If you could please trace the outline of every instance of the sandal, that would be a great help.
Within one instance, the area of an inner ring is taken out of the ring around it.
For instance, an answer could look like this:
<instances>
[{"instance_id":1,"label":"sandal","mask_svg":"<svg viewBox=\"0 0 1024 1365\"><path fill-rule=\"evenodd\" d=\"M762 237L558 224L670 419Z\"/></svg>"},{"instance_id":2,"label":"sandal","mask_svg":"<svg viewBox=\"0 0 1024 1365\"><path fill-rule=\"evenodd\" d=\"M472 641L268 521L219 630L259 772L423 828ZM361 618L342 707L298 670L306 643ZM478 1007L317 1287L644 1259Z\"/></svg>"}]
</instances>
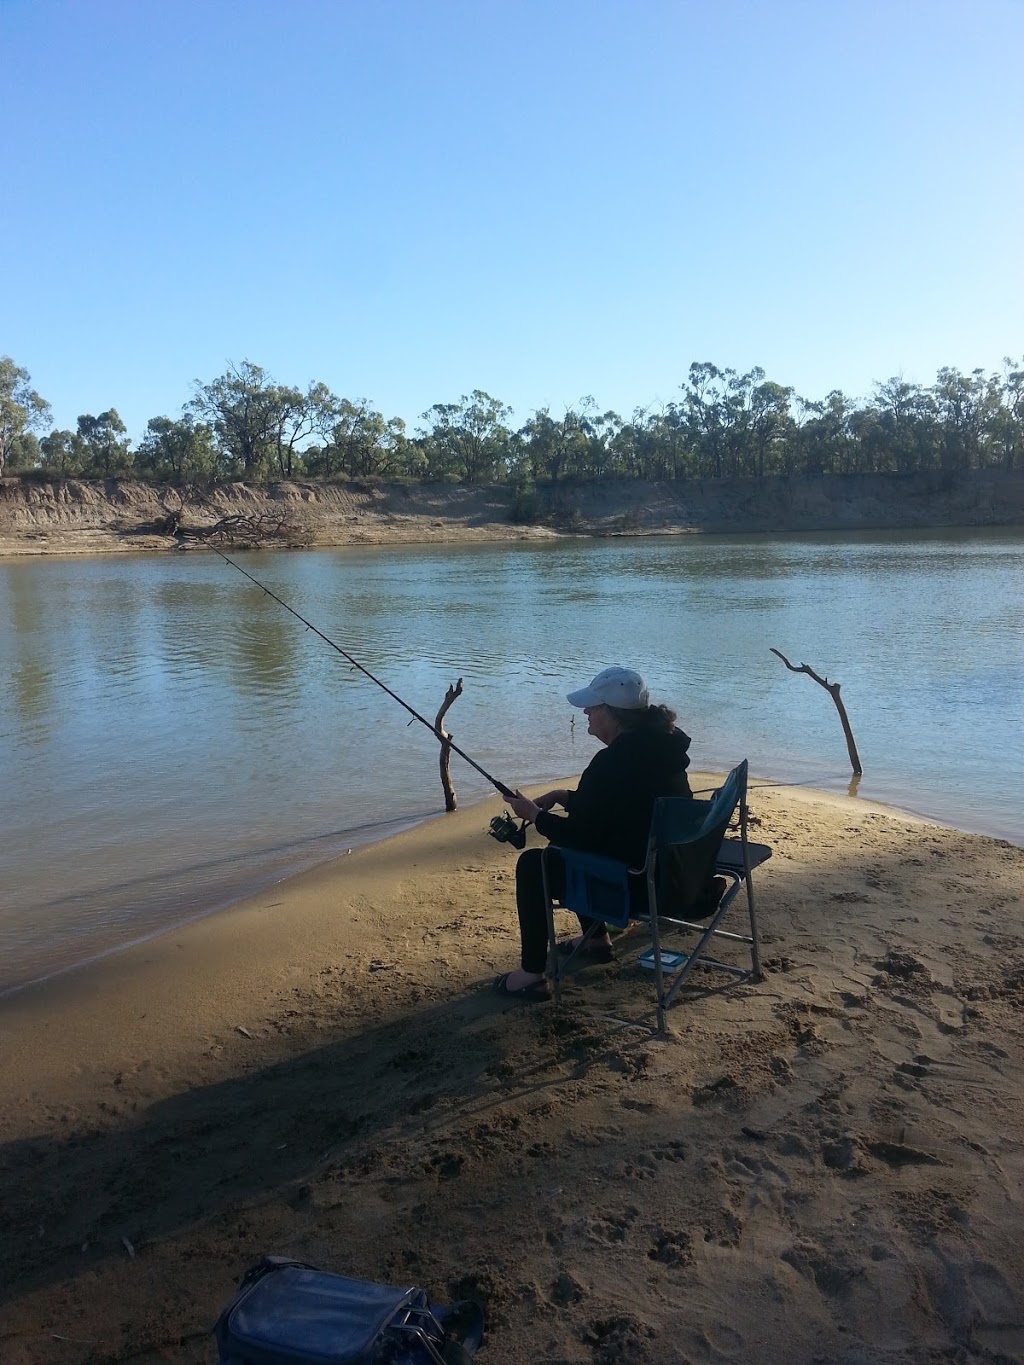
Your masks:
<instances>
[{"instance_id":1,"label":"sandal","mask_svg":"<svg viewBox=\"0 0 1024 1365\"><path fill-rule=\"evenodd\" d=\"M615 957L613 945L601 942L588 941L584 943L576 943L572 940L563 940L556 943L556 951L559 957L565 959L576 953L583 959L598 963L611 963Z\"/></svg>"},{"instance_id":2,"label":"sandal","mask_svg":"<svg viewBox=\"0 0 1024 1365\"><path fill-rule=\"evenodd\" d=\"M551 999L551 990L548 981L544 978L517 989L509 989L507 983L511 973L505 973L495 978L491 987L497 994L526 1003L539 1003Z\"/></svg>"}]
</instances>

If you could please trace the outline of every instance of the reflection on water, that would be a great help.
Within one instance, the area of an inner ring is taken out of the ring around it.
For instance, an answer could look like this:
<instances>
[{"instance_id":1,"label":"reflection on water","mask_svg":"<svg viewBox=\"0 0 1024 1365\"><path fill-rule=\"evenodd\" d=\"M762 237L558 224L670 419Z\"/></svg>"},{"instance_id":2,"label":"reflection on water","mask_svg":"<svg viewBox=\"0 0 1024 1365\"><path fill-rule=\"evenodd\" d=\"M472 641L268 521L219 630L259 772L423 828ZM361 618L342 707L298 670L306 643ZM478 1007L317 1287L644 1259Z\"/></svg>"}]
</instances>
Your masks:
<instances>
[{"instance_id":1,"label":"reflection on water","mask_svg":"<svg viewBox=\"0 0 1024 1365\"><path fill-rule=\"evenodd\" d=\"M695 766L722 769L747 755L753 772L886 801L963 826L1021 840L1024 535L971 531L907 536L711 537L329 551L243 557L244 566L420 711L432 718L454 678L463 676L465 691L447 718L458 745L512 786L578 771L594 751L562 697L612 661L638 665L692 736ZM337 853L393 822L443 809L435 742L427 731L265 594L218 558L185 556L7 563L0 570L0 733L0 989L227 901L246 888ZM772 646L840 683L866 773L860 785L851 782L845 742L831 699L770 656ZM452 775L462 804L491 793L486 781L453 756Z\"/></svg>"}]
</instances>

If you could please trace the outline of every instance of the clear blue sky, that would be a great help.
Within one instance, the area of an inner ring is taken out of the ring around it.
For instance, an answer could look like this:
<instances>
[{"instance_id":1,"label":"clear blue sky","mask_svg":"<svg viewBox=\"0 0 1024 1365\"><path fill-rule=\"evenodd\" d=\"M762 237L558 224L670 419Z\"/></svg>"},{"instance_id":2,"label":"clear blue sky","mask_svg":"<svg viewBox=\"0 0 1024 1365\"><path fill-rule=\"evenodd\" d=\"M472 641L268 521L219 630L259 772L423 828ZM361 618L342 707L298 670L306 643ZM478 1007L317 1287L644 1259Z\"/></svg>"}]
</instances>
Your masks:
<instances>
[{"instance_id":1,"label":"clear blue sky","mask_svg":"<svg viewBox=\"0 0 1024 1365\"><path fill-rule=\"evenodd\" d=\"M992 370L1024 352L1024 0L324 0L0 0L0 88L5 178L0 224L0 350L28 369L59 425L73 427L78 414L117 407L136 441L153 415L177 415L193 388L247 357L291 385L317 380L414 425L425 408L481 387L514 407L517 422L539 406L563 407L587 394L621 413L674 398L692 360L765 372L812 399L837 386L857 398L894 373L930 385L940 365Z\"/></svg>"}]
</instances>

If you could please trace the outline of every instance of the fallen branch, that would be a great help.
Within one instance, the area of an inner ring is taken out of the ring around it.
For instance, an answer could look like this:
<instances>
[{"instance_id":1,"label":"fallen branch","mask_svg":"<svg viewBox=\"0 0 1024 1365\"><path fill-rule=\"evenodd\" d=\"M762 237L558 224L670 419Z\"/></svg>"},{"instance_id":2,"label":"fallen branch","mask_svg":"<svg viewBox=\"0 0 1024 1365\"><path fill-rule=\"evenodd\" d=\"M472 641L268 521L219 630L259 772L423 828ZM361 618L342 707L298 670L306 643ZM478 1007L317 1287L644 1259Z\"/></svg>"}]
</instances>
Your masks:
<instances>
[{"instance_id":1,"label":"fallen branch","mask_svg":"<svg viewBox=\"0 0 1024 1365\"><path fill-rule=\"evenodd\" d=\"M829 683L827 679L820 676L804 662L798 667L794 665L776 648L770 646L770 651L778 657L790 671L806 674L829 692L837 709L843 728L853 772L859 777L863 772L856 745L845 708L840 696L840 683Z\"/></svg>"},{"instance_id":2,"label":"fallen branch","mask_svg":"<svg viewBox=\"0 0 1024 1365\"><path fill-rule=\"evenodd\" d=\"M460 676L456 685L449 685L444 701L435 719L435 732L441 744L440 759L440 774L445 797L446 812L455 811L457 804L456 795L450 779L450 757L452 742L454 737L445 730L442 722L448 710L463 690L463 681Z\"/></svg>"},{"instance_id":3,"label":"fallen branch","mask_svg":"<svg viewBox=\"0 0 1024 1365\"><path fill-rule=\"evenodd\" d=\"M284 517L261 513L253 516L238 514L225 516L210 526L187 526L179 524L176 534L181 538L207 542L212 541L233 548L250 548L274 544L297 545L308 539L308 535Z\"/></svg>"}]
</instances>

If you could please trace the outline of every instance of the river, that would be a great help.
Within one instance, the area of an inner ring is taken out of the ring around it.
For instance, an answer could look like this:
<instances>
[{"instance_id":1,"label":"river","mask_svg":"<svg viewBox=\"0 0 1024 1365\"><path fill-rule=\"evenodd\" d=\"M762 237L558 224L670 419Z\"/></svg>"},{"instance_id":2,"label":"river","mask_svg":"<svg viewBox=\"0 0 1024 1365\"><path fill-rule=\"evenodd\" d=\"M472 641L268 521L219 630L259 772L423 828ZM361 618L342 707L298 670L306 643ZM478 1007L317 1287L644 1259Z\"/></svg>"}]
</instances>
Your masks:
<instances>
[{"instance_id":1,"label":"river","mask_svg":"<svg viewBox=\"0 0 1024 1365\"><path fill-rule=\"evenodd\" d=\"M857 795L966 829L1024 844L1024 531L963 531L801 536L696 536L460 546L361 548L237 556L240 563L430 720L458 676L466 689L448 715L458 745L511 787L578 772L595 750L563 696L611 662L637 666L691 735L694 767L720 771L747 756L755 778L847 792L851 771L836 707L820 685L786 670L770 647L840 683L865 770ZM230 903L237 896L443 809L435 740L388 696L223 560L203 553L0 562L0 993ZM486 780L453 756L452 774L462 806L491 793Z\"/></svg>"}]
</instances>

